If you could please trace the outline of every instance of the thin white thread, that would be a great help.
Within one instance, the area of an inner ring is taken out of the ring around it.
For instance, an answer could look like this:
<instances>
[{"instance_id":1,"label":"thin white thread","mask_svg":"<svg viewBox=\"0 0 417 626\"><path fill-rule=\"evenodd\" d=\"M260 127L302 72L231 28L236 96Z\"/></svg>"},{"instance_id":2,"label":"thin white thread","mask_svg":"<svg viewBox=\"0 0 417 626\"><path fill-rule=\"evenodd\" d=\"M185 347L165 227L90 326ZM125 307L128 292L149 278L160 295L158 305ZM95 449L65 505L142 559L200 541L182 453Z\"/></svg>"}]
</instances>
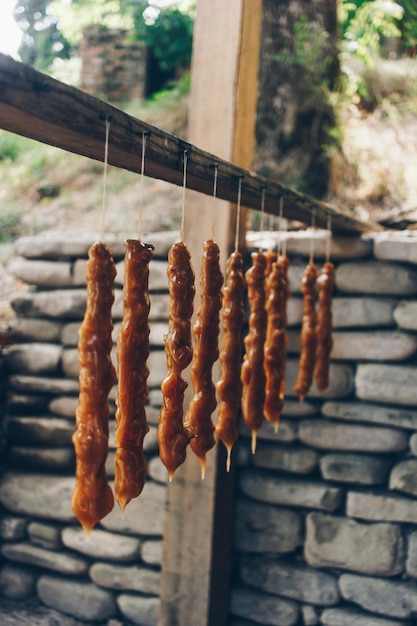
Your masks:
<instances>
[{"instance_id":1,"label":"thin white thread","mask_svg":"<svg viewBox=\"0 0 417 626\"><path fill-rule=\"evenodd\" d=\"M184 242L185 215L185 207L186 185L187 166L188 158L188 151L184 149L184 155L183 178L183 186L182 209L181 223L180 236L180 242Z\"/></svg>"},{"instance_id":2,"label":"thin white thread","mask_svg":"<svg viewBox=\"0 0 417 626\"><path fill-rule=\"evenodd\" d=\"M142 233L143 209L143 202L144 180L144 171L145 157L146 141L147 131L142 131L142 140L141 163L140 181L139 202L138 230L138 239L140 242Z\"/></svg>"},{"instance_id":3,"label":"thin white thread","mask_svg":"<svg viewBox=\"0 0 417 626\"><path fill-rule=\"evenodd\" d=\"M104 161L103 178L102 197L101 234L101 239L104 243L105 235L105 220L107 205L107 180L108 158L109 136L110 129L110 125L109 116L107 116L105 122L105 138Z\"/></svg>"},{"instance_id":4,"label":"thin white thread","mask_svg":"<svg viewBox=\"0 0 417 626\"><path fill-rule=\"evenodd\" d=\"M211 233L211 237L214 241L214 237L215 215L215 210L217 195L217 190L218 168L218 163L215 163L214 166L215 173L214 174L213 196L212 209L212 218Z\"/></svg>"},{"instance_id":5,"label":"thin white thread","mask_svg":"<svg viewBox=\"0 0 417 626\"><path fill-rule=\"evenodd\" d=\"M331 230L331 215L332 214L328 213L327 220L327 230L326 251L326 262L330 262L331 244L332 233Z\"/></svg>"},{"instance_id":6,"label":"thin white thread","mask_svg":"<svg viewBox=\"0 0 417 626\"><path fill-rule=\"evenodd\" d=\"M236 220L235 241L235 252L239 251L238 250L239 244L239 233L240 219L241 197L242 180L242 176L239 177L238 189L237 210Z\"/></svg>"}]
</instances>

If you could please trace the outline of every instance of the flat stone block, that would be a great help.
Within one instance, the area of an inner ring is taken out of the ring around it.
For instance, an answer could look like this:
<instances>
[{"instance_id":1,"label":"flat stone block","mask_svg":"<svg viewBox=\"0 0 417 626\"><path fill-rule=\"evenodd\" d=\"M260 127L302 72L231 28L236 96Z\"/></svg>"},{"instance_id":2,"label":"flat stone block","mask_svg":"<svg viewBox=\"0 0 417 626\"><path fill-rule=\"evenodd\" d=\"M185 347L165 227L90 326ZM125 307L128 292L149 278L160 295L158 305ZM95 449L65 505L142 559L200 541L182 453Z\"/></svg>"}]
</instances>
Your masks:
<instances>
[{"instance_id":1,"label":"flat stone block","mask_svg":"<svg viewBox=\"0 0 417 626\"><path fill-rule=\"evenodd\" d=\"M398 428L417 430L417 411L403 408L391 407L355 401L353 402L337 402L331 401L324 404L321 409L322 414L327 417L344 421L363 422L375 424L382 424Z\"/></svg>"},{"instance_id":2,"label":"flat stone block","mask_svg":"<svg viewBox=\"0 0 417 626\"><path fill-rule=\"evenodd\" d=\"M75 465L75 454L72 447L63 447L45 448L26 446L12 446L8 452L8 462L10 466L18 468L32 468L40 470L65 470L74 469Z\"/></svg>"},{"instance_id":3,"label":"flat stone block","mask_svg":"<svg viewBox=\"0 0 417 626\"><path fill-rule=\"evenodd\" d=\"M413 231L406 231L402 233L379 233L374 236L374 256L379 259L406 262L406 263L417 264L417 238Z\"/></svg>"},{"instance_id":4,"label":"flat stone block","mask_svg":"<svg viewBox=\"0 0 417 626\"><path fill-rule=\"evenodd\" d=\"M48 406L49 410L52 414L56 414L68 418L75 419L75 412L78 405L78 397L72 396L61 396L54 398L50 401Z\"/></svg>"},{"instance_id":5,"label":"flat stone block","mask_svg":"<svg viewBox=\"0 0 417 626\"><path fill-rule=\"evenodd\" d=\"M406 565L406 570L408 574L414 578L417 578L417 530L410 533L408 540L408 551Z\"/></svg>"},{"instance_id":6,"label":"flat stone block","mask_svg":"<svg viewBox=\"0 0 417 626\"><path fill-rule=\"evenodd\" d=\"M394 309L398 301L392 298L364 297L341 297L335 296L332 301L332 319L334 328L361 328L384 327L390 327L394 326Z\"/></svg>"},{"instance_id":7,"label":"flat stone block","mask_svg":"<svg viewBox=\"0 0 417 626\"><path fill-rule=\"evenodd\" d=\"M250 620L255 620L269 626L294 626L298 622L299 612L297 604L293 602L264 594L247 588L238 588L234 587L231 592L231 605L230 610L233 615L240 616Z\"/></svg>"},{"instance_id":8,"label":"flat stone block","mask_svg":"<svg viewBox=\"0 0 417 626\"><path fill-rule=\"evenodd\" d=\"M9 271L16 277L26 283L42 287L51 288L69 287L73 285L72 266L70 262L56 261L48 261L26 260L22 258L13 258L8 265Z\"/></svg>"},{"instance_id":9,"label":"flat stone block","mask_svg":"<svg viewBox=\"0 0 417 626\"><path fill-rule=\"evenodd\" d=\"M414 355L417 350L417 336L394 331L343 332L337 331L333 333L333 339L334 343L331 355L332 359L361 361L365 360L374 361L396 361L405 360Z\"/></svg>"},{"instance_id":10,"label":"flat stone block","mask_svg":"<svg viewBox=\"0 0 417 626\"><path fill-rule=\"evenodd\" d=\"M285 442L286 443L292 442L296 440L298 435L298 422L282 419L281 418L277 434L275 431L274 425L264 420L257 434L257 441L272 441L275 443ZM239 434L243 437L251 439L252 435L251 431L247 425L243 421L239 421L238 426Z\"/></svg>"},{"instance_id":11,"label":"flat stone block","mask_svg":"<svg viewBox=\"0 0 417 626\"><path fill-rule=\"evenodd\" d=\"M149 291L155 291L168 290L168 280L167 273L168 265L167 261L157 260L153 258L150 262L149 267ZM124 279L124 261L118 263L116 267L117 271L115 282L118 285L123 285Z\"/></svg>"},{"instance_id":12,"label":"flat stone block","mask_svg":"<svg viewBox=\"0 0 417 626\"><path fill-rule=\"evenodd\" d=\"M310 402L304 401L285 399L283 409L281 415L284 417L294 418L296 419L301 418L310 417L317 414L318 410L317 405Z\"/></svg>"},{"instance_id":13,"label":"flat stone block","mask_svg":"<svg viewBox=\"0 0 417 626\"><path fill-rule=\"evenodd\" d=\"M298 506L329 511L335 510L340 504L343 493L341 489L335 487L331 487L323 483L308 483L304 481L284 479L280 476L277 480L277 475L272 473L266 474L250 469L241 471L239 478L239 483L241 491L246 495L258 501L277 505L292 506Z\"/></svg>"},{"instance_id":14,"label":"flat stone block","mask_svg":"<svg viewBox=\"0 0 417 626\"><path fill-rule=\"evenodd\" d=\"M352 491L347 494L346 512L348 516L373 521L390 521L417 524L417 501L410 499L392 496L381 496L368 493L361 493Z\"/></svg>"},{"instance_id":15,"label":"flat stone block","mask_svg":"<svg viewBox=\"0 0 417 626\"><path fill-rule=\"evenodd\" d=\"M63 289L61 290L35 291L17 292L11 297L10 304L18 316L29 317L43 317L57 319L82 319L85 313L87 294L85 289Z\"/></svg>"},{"instance_id":16,"label":"flat stone block","mask_svg":"<svg viewBox=\"0 0 417 626\"><path fill-rule=\"evenodd\" d=\"M68 527L63 529L62 534L62 541L65 546L71 550L78 552L93 559L109 561L116 561L127 562L137 560L140 554L141 548L141 542L137 539L132 537L128 537L94 528L90 535L87 537L81 527Z\"/></svg>"},{"instance_id":17,"label":"flat stone block","mask_svg":"<svg viewBox=\"0 0 417 626\"><path fill-rule=\"evenodd\" d=\"M403 431L381 427L341 424L321 419L313 419L300 421L299 432L299 439L307 445L321 449L346 451L387 453L403 451L408 448L408 435Z\"/></svg>"},{"instance_id":18,"label":"flat stone block","mask_svg":"<svg viewBox=\"0 0 417 626\"><path fill-rule=\"evenodd\" d=\"M35 589L36 577L35 573L24 567L11 563L5 563L0 569L0 595L11 600L24 600L34 595Z\"/></svg>"},{"instance_id":19,"label":"flat stone block","mask_svg":"<svg viewBox=\"0 0 417 626\"><path fill-rule=\"evenodd\" d=\"M314 398L325 398L329 399L342 398L349 396L353 390L354 386L353 371L351 366L343 364L335 364L331 363L329 377L329 387L323 392L319 392L314 382L307 395L307 399ZM287 360L286 373L286 382L285 397L291 399L297 397L293 389L296 382L298 370L298 361L290 358Z\"/></svg>"},{"instance_id":20,"label":"flat stone block","mask_svg":"<svg viewBox=\"0 0 417 626\"><path fill-rule=\"evenodd\" d=\"M417 610L417 585L413 582L403 582L382 580L377 578L358 576L347 574L343 574L339 580L339 584L342 595L347 600L359 605L365 609L370 611L387 617L408 618L414 617Z\"/></svg>"},{"instance_id":21,"label":"flat stone block","mask_svg":"<svg viewBox=\"0 0 417 626\"><path fill-rule=\"evenodd\" d=\"M148 360L149 375L148 380L148 387L160 387L161 384L167 373L167 360L165 352L162 350L151 350Z\"/></svg>"},{"instance_id":22,"label":"flat stone block","mask_svg":"<svg viewBox=\"0 0 417 626\"><path fill-rule=\"evenodd\" d=\"M159 605L159 598L155 597L145 597L122 593L117 596L117 604L124 617L130 621L130 622L139 626L156 626L158 621Z\"/></svg>"},{"instance_id":23,"label":"flat stone block","mask_svg":"<svg viewBox=\"0 0 417 626\"><path fill-rule=\"evenodd\" d=\"M403 571L404 567L404 550L400 526L393 524L382 523L374 524L365 524L349 519L327 515L320 513L309 513L307 517L306 534L304 553L307 563L313 567L339 568L365 574L380 576L393 576Z\"/></svg>"},{"instance_id":24,"label":"flat stone block","mask_svg":"<svg viewBox=\"0 0 417 626\"><path fill-rule=\"evenodd\" d=\"M243 552L275 554L292 552L302 544L302 519L298 513L285 509L255 503L245 499L239 498L236 505L234 538L236 549Z\"/></svg>"},{"instance_id":25,"label":"flat stone block","mask_svg":"<svg viewBox=\"0 0 417 626\"><path fill-rule=\"evenodd\" d=\"M162 565L163 555L163 542L156 540L148 540L143 543L141 547L141 557L144 562L150 565Z\"/></svg>"},{"instance_id":26,"label":"flat stone block","mask_svg":"<svg viewBox=\"0 0 417 626\"><path fill-rule=\"evenodd\" d=\"M402 301L395 307L393 315L396 322L400 328L407 330L417 330L417 301L406 301Z\"/></svg>"},{"instance_id":27,"label":"flat stone block","mask_svg":"<svg viewBox=\"0 0 417 626\"><path fill-rule=\"evenodd\" d=\"M109 619L117 615L117 608L113 593L98 587L92 583L86 582L80 582L44 575L39 578L37 585L37 591L39 596L43 603L50 607L62 612L73 616L81 620L93 622Z\"/></svg>"},{"instance_id":28,"label":"flat stone block","mask_svg":"<svg viewBox=\"0 0 417 626\"><path fill-rule=\"evenodd\" d=\"M79 330L81 326L81 321L76 322L72 322L65 324L62 328L61 334L60 339L61 337L61 343L65 346L78 346L78 336Z\"/></svg>"},{"instance_id":29,"label":"flat stone block","mask_svg":"<svg viewBox=\"0 0 417 626\"><path fill-rule=\"evenodd\" d=\"M403 621L394 620L377 617L354 609L346 608L334 608L330 609L326 609L321 613L320 623L324 626L401 626L405 626Z\"/></svg>"},{"instance_id":30,"label":"flat stone block","mask_svg":"<svg viewBox=\"0 0 417 626\"><path fill-rule=\"evenodd\" d=\"M336 269L335 278L336 286L339 291L350 293L372 294L382 296L411 296L417 294L417 271L413 268L407 266L394 263L375 261L365 261L361 263L342 263Z\"/></svg>"},{"instance_id":31,"label":"flat stone block","mask_svg":"<svg viewBox=\"0 0 417 626\"><path fill-rule=\"evenodd\" d=\"M22 539L26 536L27 523L28 523L26 519L20 517L16 517L8 515L3 515L0 519L0 538L4 541L18 541Z\"/></svg>"},{"instance_id":32,"label":"flat stone block","mask_svg":"<svg viewBox=\"0 0 417 626\"><path fill-rule=\"evenodd\" d=\"M57 378L23 375L14 375L9 377L9 383L13 389L19 392L53 395L71 394L78 395L79 389L78 380L70 380L63 378Z\"/></svg>"},{"instance_id":33,"label":"flat stone block","mask_svg":"<svg viewBox=\"0 0 417 626\"><path fill-rule=\"evenodd\" d=\"M59 550L62 546L60 535L61 533L59 526L33 521L28 524L27 532L31 543L47 550Z\"/></svg>"},{"instance_id":34,"label":"flat stone block","mask_svg":"<svg viewBox=\"0 0 417 626\"><path fill-rule=\"evenodd\" d=\"M318 464L319 454L315 451L307 448L283 446L273 446L262 444L257 446L256 454L253 456L252 461L255 466L274 470L282 470L290 473L301 474L307 474L313 471Z\"/></svg>"},{"instance_id":35,"label":"flat stone block","mask_svg":"<svg viewBox=\"0 0 417 626\"><path fill-rule=\"evenodd\" d=\"M147 594L158 595L160 591L160 573L145 567L126 565L120 565L105 563L100 563L96 562L90 568L89 575L93 582L102 587L119 590L128 591L134 591Z\"/></svg>"},{"instance_id":36,"label":"flat stone block","mask_svg":"<svg viewBox=\"0 0 417 626\"><path fill-rule=\"evenodd\" d=\"M356 384L356 393L358 397L363 400L395 404L417 406L417 369L413 367L401 365L369 364L359 364L357 370L355 382Z\"/></svg>"},{"instance_id":37,"label":"flat stone block","mask_svg":"<svg viewBox=\"0 0 417 626\"><path fill-rule=\"evenodd\" d=\"M23 374L35 374L52 373L57 371L60 361L62 350L61 346L54 344L38 343L34 342L32 343L15 345L8 348L6 355L7 366L11 372Z\"/></svg>"},{"instance_id":38,"label":"flat stone block","mask_svg":"<svg viewBox=\"0 0 417 626\"><path fill-rule=\"evenodd\" d=\"M400 491L417 497L417 460L411 459L399 463L393 468L390 475L389 484L389 489Z\"/></svg>"},{"instance_id":39,"label":"flat stone block","mask_svg":"<svg viewBox=\"0 0 417 626\"><path fill-rule=\"evenodd\" d=\"M241 560L240 572L243 582L250 586L272 594L283 596L298 601L321 606L331 606L337 604L340 599L336 576L315 570L306 566L281 562L275 558L245 555Z\"/></svg>"},{"instance_id":40,"label":"flat stone block","mask_svg":"<svg viewBox=\"0 0 417 626\"><path fill-rule=\"evenodd\" d=\"M367 485L380 484L385 482L390 468L386 458L360 454L338 453L331 453L323 456L320 461L320 470L324 479Z\"/></svg>"},{"instance_id":41,"label":"flat stone block","mask_svg":"<svg viewBox=\"0 0 417 626\"><path fill-rule=\"evenodd\" d=\"M31 318L18 318L20 317L10 320L9 325L13 339L21 341L48 342L59 342L62 328L62 324L51 320Z\"/></svg>"},{"instance_id":42,"label":"flat stone block","mask_svg":"<svg viewBox=\"0 0 417 626\"><path fill-rule=\"evenodd\" d=\"M12 543L4 544L1 548L1 552L2 556L12 561L31 565L47 569L67 575L81 576L87 573L89 563L85 560L62 551L59 552L46 550L40 547L27 543L22 542L17 544Z\"/></svg>"},{"instance_id":43,"label":"flat stone block","mask_svg":"<svg viewBox=\"0 0 417 626\"><path fill-rule=\"evenodd\" d=\"M76 426L66 419L55 418L51 416L42 417L14 416L10 416L6 423L8 440L12 443L33 445L34 444L56 446L71 446L71 438Z\"/></svg>"},{"instance_id":44,"label":"flat stone block","mask_svg":"<svg viewBox=\"0 0 417 626\"><path fill-rule=\"evenodd\" d=\"M160 459L159 456L155 456L149 461L148 466L148 475L155 481L162 484L166 485L168 482L168 474L166 468Z\"/></svg>"}]
</instances>

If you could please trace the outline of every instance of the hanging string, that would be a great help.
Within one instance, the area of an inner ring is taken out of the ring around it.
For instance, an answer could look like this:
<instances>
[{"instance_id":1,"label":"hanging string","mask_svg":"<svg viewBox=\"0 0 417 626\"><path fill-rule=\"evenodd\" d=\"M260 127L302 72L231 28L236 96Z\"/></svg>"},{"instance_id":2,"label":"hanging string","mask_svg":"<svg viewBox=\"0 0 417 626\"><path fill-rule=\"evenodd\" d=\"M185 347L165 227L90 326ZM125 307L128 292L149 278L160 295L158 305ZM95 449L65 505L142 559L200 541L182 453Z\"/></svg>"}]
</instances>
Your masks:
<instances>
[{"instance_id":1,"label":"hanging string","mask_svg":"<svg viewBox=\"0 0 417 626\"><path fill-rule=\"evenodd\" d=\"M316 210L312 209L311 224L311 230L312 230L310 242L310 264L313 264L314 256L314 239L315 219L315 211Z\"/></svg>"},{"instance_id":2,"label":"hanging string","mask_svg":"<svg viewBox=\"0 0 417 626\"><path fill-rule=\"evenodd\" d=\"M212 212L211 237L213 241L214 239L214 231L215 215L215 211L217 191L218 168L218 163L214 163L214 180L213 191Z\"/></svg>"},{"instance_id":3,"label":"hanging string","mask_svg":"<svg viewBox=\"0 0 417 626\"><path fill-rule=\"evenodd\" d=\"M262 186L261 203L261 209L260 228L260 232L261 236L260 241L260 245L259 252L262 252L262 250L264 246L264 239L265 235L264 231L265 203L265 198L266 188Z\"/></svg>"},{"instance_id":4,"label":"hanging string","mask_svg":"<svg viewBox=\"0 0 417 626\"><path fill-rule=\"evenodd\" d=\"M138 240L141 241L142 229L143 204L144 179L145 150L146 148L146 138L149 133L150 132L146 130L142 132L142 139L141 162L140 180L139 201Z\"/></svg>"},{"instance_id":5,"label":"hanging string","mask_svg":"<svg viewBox=\"0 0 417 626\"><path fill-rule=\"evenodd\" d=\"M104 241L105 237L105 220L107 204L107 180L108 158L109 137L110 129L110 116L106 116L105 125L105 136L104 159L103 179L102 194L102 199L101 232L101 241L105 242Z\"/></svg>"},{"instance_id":6,"label":"hanging string","mask_svg":"<svg viewBox=\"0 0 417 626\"><path fill-rule=\"evenodd\" d=\"M180 233L180 240L183 244L184 240L184 236L185 216L185 208L186 186L187 165L188 161L188 150L184 150L183 169L183 185L182 208L181 226Z\"/></svg>"},{"instance_id":7,"label":"hanging string","mask_svg":"<svg viewBox=\"0 0 417 626\"><path fill-rule=\"evenodd\" d=\"M237 210L236 220L235 241L235 252L239 251L238 250L239 242L239 234L240 218L241 198L241 194L243 175L239 176L238 189Z\"/></svg>"},{"instance_id":8,"label":"hanging string","mask_svg":"<svg viewBox=\"0 0 417 626\"><path fill-rule=\"evenodd\" d=\"M325 258L326 262L330 262L331 244L332 233L331 230L331 215L332 214L328 213L327 218L327 234L326 247Z\"/></svg>"}]
</instances>

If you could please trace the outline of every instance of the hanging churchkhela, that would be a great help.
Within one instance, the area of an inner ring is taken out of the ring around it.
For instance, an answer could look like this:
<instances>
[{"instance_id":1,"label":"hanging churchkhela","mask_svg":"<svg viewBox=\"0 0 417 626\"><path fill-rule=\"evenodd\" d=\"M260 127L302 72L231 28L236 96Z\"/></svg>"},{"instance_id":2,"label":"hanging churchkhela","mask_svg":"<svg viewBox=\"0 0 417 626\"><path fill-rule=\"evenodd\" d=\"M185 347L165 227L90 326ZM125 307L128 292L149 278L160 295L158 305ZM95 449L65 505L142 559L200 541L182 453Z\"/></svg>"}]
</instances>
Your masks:
<instances>
[{"instance_id":1,"label":"hanging churchkhela","mask_svg":"<svg viewBox=\"0 0 417 626\"><path fill-rule=\"evenodd\" d=\"M184 227L187 151L184 151L184 169L182 219L180 241L171 247L168 254L168 276L169 298L168 331L165 341L165 349L168 371L161 385L163 400L159 417L158 434L157 432L161 460L167 469L170 482L175 471L185 460L187 447L193 434L183 423L183 409L184 395L187 384L181 375L183 370L191 363L192 357L191 321L195 293L194 274L191 264L190 254L184 242Z\"/></svg>"},{"instance_id":2,"label":"hanging churchkhela","mask_svg":"<svg viewBox=\"0 0 417 626\"><path fill-rule=\"evenodd\" d=\"M215 444L214 427L211 416L217 405L215 389L212 379L212 368L219 355L218 343L220 310L222 305L221 288L224 280L219 265L220 251L217 244L211 239L204 243L204 250L200 281L201 291L201 303L197 311L197 317L193 329L195 344L191 370L191 376L194 393L184 421L185 428L194 434L189 445L200 461L203 479L205 474L206 454Z\"/></svg>"},{"instance_id":3,"label":"hanging churchkhela","mask_svg":"<svg viewBox=\"0 0 417 626\"><path fill-rule=\"evenodd\" d=\"M334 266L330 261L326 261L321 270L317 282L319 290L319 307L317 327L317 355L314 373L314 377L318 390L322 392L328 387L329 381L330 356L333 345L332 332L332 294L334 286Z\"/></svg>"},{"instance_id":4,"label":"hanging churchkhela","mask_svg":"<svg viewBox=\"0 0 417 626\"><path fill-rule=\"evenodd\" d=\"M299 395L300 402L304 400L312 384L316 358L317 338L316 325L317 327L317 316L315 308L317 297L317 288L316 283L318 275L318 270L311 259L306 268L302 279L303 307L303 314L301 334L301 350L297 380L293 390Z\"/></svg>"},{"instance_id":5,"label":"hanging churchkhela","mask_svg":"<svg viewBox=\"0 0 417 626\"><path fill-rule=\"evenodd\" d=\"M79 333L79 341L78 345L80 365L79 384L79 402L76 412L76 430L72 438L76 455L76 481L72 499L72 508L86 533L90 533L94 526L113 509L114 499L112 491L108 483L105 465L108 452L109 416L108 394L116 381L116 373L111 361L112 339L111 335L113 327L111 316L111 309L114 299L114 280L116 271L111 251L103 242L91 245L86 273L87 283L87 307Z\"/></svg>"},{"instance_id":6,"label":"hanging churchkhela","mask_svg":"<svg viewBox=\"0 0 417 626\"><path fill-rule=\"evenodd\" d=\"M115 457L115 497L123 513L130 500L138 496L144 487L146 475L146 464L143 448L143 440L149 429L146 418L145 405L148 394L147 381L149 371L147 364L149 353L149 326L148 321L150 306L148 291L149 265L154 248L137 240L128 239L124 242L126 249L124 267L123 306L123 319L117 339L118 377L118 387L115 442L117 447Z\"/></svg>"}]
</instances>

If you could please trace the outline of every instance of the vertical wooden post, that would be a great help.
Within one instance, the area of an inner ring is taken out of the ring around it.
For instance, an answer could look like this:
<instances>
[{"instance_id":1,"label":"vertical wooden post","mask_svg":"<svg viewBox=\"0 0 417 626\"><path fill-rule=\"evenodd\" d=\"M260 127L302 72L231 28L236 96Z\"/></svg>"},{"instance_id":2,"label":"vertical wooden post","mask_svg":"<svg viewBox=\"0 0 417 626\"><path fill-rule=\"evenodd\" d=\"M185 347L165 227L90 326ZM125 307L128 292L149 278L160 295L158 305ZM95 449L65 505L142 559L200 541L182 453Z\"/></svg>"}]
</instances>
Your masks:
<instances>
[{"instance_id":1,"label":"vertical wooden post","mask_svg":"<svg viewBox=\"0 0 417 626\"><path fill-rule=\"evenodd\" d=\"M158 626L226 626L228 619L229 589L229 571L233 518L233 472L226 474L224 447L220 443L208 454L205 480L201 480L199 463L188 449L187 462L178 469L168 490L168 511L164 542L160 617ZM201 148L246 168L251 167L253 157L262 5L262 0L199 0L195 25L191 90L189 108L189 141ZM186 192L185 241L190 250L195 271L197 288L204 240L211 238L214 217L214 235L222 252L222 267L234 245L236 218L235 206L218 200L213 214L213 199L194 192ZM196 307L199 301L199 289L196 290ZM244 228L240 228L240 238L244 239ZM193 391L189 388L186 404Z\"/></svg>"}]
</instances>

